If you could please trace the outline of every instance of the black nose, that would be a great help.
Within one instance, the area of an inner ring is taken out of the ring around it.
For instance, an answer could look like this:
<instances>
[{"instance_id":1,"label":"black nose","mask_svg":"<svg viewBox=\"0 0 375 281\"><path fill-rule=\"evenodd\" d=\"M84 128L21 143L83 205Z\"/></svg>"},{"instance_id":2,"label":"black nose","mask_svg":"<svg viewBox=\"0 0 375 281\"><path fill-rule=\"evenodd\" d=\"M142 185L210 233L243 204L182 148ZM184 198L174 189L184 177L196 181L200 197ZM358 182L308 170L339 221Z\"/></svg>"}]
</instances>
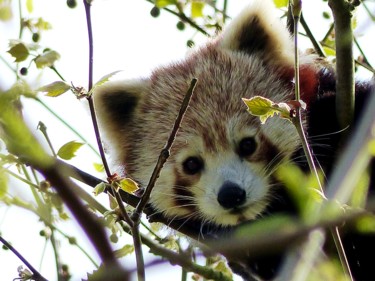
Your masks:
<instances>
[{"instance_id":1,"label":"black nose","mask_svg":"<svg viewBox=\"0 0 375 281\"><path fill-rule=\"evenodd\" d=\"M229 209L241 206L245 201L246 199L246 194L245 190L240 187L239 185L229 181L223 183L223 185L220 190L218 194L217 199L220 205L226 209Z\"/></svg>"}]
</instances>

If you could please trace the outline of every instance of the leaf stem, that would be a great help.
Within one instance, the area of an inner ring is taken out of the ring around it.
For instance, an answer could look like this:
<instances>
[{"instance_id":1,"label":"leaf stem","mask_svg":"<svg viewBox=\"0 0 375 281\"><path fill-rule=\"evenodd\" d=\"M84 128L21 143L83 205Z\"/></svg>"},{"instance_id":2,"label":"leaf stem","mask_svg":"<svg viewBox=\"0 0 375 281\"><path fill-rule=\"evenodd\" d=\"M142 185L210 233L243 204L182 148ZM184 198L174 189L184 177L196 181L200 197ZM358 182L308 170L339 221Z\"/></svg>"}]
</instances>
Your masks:
<instances>
[{"instance_id":1,"label":"leaf stem","mask_svg":"<svg viewBox=\"0 0 375 281\"><path fill-rule=\"evenodd\" d=\"M40 99L36 97L35 100L38 102L48 111L62 123L69 129L77 136L88 145L93 152L97 155L100 156L100 155L96 149L83 137L80 133L69 124L57 114L47 105Z\"/></svg>"},{"instance_id":2,"label":"leaf stem","mask_svg":"<svg viewBox=\"0 0 375 281\"><path fill-rule=\"evenodd\" d=\"M54 157L57 157L57 155L53 147L52 142L51 142L47 132L47 128L43 122L41 121L39 121L37 128L41 131L45 138L47 142Z\"/></svg>"}]
</instances>

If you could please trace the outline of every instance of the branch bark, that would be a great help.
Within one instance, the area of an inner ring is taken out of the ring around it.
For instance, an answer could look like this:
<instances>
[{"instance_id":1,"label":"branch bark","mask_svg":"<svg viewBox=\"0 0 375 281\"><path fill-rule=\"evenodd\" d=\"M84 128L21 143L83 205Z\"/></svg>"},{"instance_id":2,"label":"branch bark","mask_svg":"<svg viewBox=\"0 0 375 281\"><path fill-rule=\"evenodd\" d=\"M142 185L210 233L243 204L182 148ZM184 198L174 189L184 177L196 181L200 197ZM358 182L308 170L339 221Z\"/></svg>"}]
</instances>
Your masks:
<instances>
[{"instance_id":1,"label":"branch bark","mask_svg":"<svg viewBox=\"0 0 375 281\"><path fill-rule=\"evenodd\" d=\"M336 71L337 75L336 80L336 107L337 111L336 112L341 128L344 129L351 125L354 114L354 89L355 85L354 76L353 37L353 32L351 24L352 14L354 7L350 1L346 0L329 0L328 3L332 11L334 20L336 51Z\"/></svg>"}]
</instances>

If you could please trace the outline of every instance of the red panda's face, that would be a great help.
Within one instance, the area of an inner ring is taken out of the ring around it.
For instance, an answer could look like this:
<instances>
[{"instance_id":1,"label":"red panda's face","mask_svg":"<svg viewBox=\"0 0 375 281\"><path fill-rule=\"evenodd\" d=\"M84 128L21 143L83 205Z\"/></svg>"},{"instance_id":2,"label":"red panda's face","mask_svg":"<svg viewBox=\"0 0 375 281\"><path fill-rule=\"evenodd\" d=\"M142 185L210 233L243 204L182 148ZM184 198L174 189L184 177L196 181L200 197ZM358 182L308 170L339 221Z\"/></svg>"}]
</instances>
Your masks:
<instances>
[{"instance_id":1,"label":"red panda's face","mask_svg":"<svg viewBox=\"0 0 375 281\"><path fill-rule=\"evenodd\" d=\"M151 202L156 210L160 210L170 218L196 219L220 225L233 225L242 221L251 220L261 215L274 194L273 185L273 173L279 164L287 160L299 144L298 140L291 124L287 120L276 119L262 128L257 120L244 110L242 114L236 114L226 120L217 121L216 129L223 129L221 142L210 148L210 143L218 141L213 134L196 134L187 129L182 129L176 140L171 156L163 169L151 196ZM285 132L291 132L289 136ZM289 139L283 139L286 135Z\"/></svg>"},{"instance_id":2,"label":"red panda's face","mask_svg":"<svg viewBox=\"0 0 375 281\"><path fill-rule=\"evenodd\" d=\"M249 115L241 99L259 95L277 102L284 102L293 98L294 49L288 33L273 14L271 1L258 0L233 21L224 33L180 62L156 69L149 78L107 83L96 89L94 99L100 123L117 164L125 168L127 175L146 187L160 152L166 141L192 78L198 78L197 85L168 160L164 167L149 200L157 211L171 218L197 219L222 225L232 225L245 220L253 219L260 215L274 195L272 174L277 165L288 159L301 143L291 122L275 117L261 125L259 119ZM314 68L310 66L313 59L309 56L300 56L302 67L314 78Z\"/></svg>"}]
</instances>

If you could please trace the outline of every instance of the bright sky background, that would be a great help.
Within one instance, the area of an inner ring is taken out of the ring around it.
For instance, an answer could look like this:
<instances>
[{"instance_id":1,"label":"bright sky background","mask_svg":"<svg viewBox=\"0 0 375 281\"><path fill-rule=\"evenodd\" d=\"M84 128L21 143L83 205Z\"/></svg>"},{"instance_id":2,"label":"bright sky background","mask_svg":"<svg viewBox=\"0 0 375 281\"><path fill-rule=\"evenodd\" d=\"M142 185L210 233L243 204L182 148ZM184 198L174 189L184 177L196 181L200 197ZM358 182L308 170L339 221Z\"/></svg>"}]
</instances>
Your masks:
<instances>
[{"instance_id":1,"label":"bright sky background","mask_svg":"<svg viewBox=\"0 0 375 281\"><path fill-rule=\"evenodd\" d=\"M124 70L123 76L129 78L148 75L153 67L183 58L187 50L185 42L194 35L195 31L189 28L182 32L176 29L177 18L162 10L160 18L153 18L148 14L153 5L145 1L135 0L95 0L92 7L92 16L94 36L94 81L107 74L116 70ZM56 63L56 67L67 81L72 81L74 85L87 87L88 67L88 45L84 7L81 0L77 0L78 6L74 9L69 9L64 1L34 0L34 11L32 17L41 17L52 24L53 29L42 34L41 43L61 53L61 59ZM0 205L0 232L38 269L44 241L38 234L43 226L34 215L16 208L10 208ZM91 127L91 122L84 106L84 101L78 101L71 93L58 98L45 98L45 102L70 124L77 129L94 145L95 142ZM25 101L25 117L31 128L36 128L40 120L46 124L50 136L56 149L70 140L77 140L76 136L55 120L34 102ZM71 273L75 273L72 280L79 280L85 277L85 273L93 268L90 262L77 251L63 241L61 252L63 261L69 264ZM322 8L321 1L314 0L304 1L305 17L314 34L322 36L327 29L318 24L329 22L321 19ZM0 251L0 280L11 280L17 276L16 267L22 263L9 251ZM0 21L0 55L12 61L6 54L8 38L18 38L18 19L16 14L13 21L5 24ZM179 280L180 268L169 266L153 268L147 272L148 280ZM70 162L89 172L96 173L92 167L91 163L100 161L88 148L82 148L78 154L77 160ZM49 243L41 272L48 280L56 280L52 251ZM0 60L0 89L7 89L14 81L14 76ZM93 252L91 247L74 223L60 228L77 237L79 244ZM367 28L369 23L359 17L357 34L366 33L366 37L359 40L364 41L368 38L375 38L373 26L371 32ZM47 69L37 84L31 85L35 88L59 80L53 72ZM228 15L236 15L249 1L229 0ZM371 63L375 63L373 44L361 44ZM26 199L29 193L15 181L13 190L21 197ZM32 66L28 72L32 74L39 73ZM14 1L14 12L18 11L18 1ZM135 264L127 258L128 269ZM203 42L203 36L197 36L196 41ZM25 41L29 41L29 33L25 32ZM122 240L114 247L120 248ZM32 82L35 77L28 77ZM24 6L23 10L26 15L26 10Z\"/></svg>"}]
</instances>

